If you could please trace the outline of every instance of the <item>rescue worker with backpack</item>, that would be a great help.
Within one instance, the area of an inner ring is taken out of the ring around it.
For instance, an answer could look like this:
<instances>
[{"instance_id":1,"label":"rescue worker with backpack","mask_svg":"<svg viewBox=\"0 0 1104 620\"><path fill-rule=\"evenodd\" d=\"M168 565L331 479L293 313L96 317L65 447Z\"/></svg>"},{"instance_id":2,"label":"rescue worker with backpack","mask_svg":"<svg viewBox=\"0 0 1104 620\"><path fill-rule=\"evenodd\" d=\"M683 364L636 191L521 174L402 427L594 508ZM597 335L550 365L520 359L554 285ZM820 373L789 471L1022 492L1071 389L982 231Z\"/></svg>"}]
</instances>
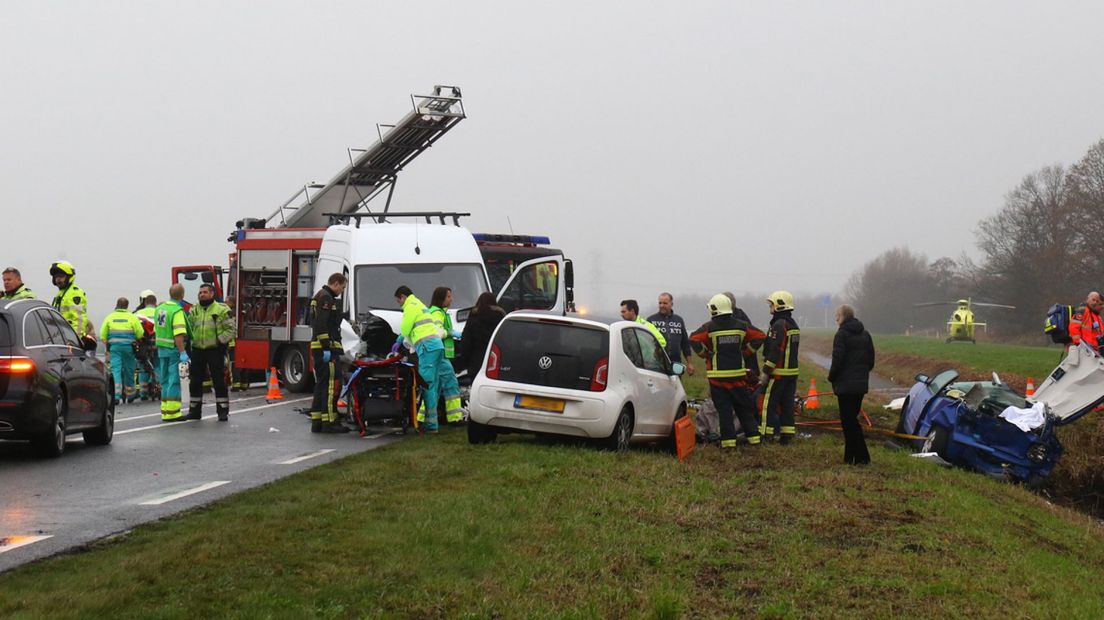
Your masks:
<instances>
[{"instance_id":1,"label":"rescue worker with backpack","mask_svg":"<svg viewBox=\"0 0 1104 620\"><path fill-rule=\"evenodd\" d=\"M340 363L343 352L340 334L341 306L337 300L345 291L348 279L342 273L333 273L312 299L310 306L312 337L310 346L315 379L314 395L310 412L312 433L345 433L351 430L338 421L336 405L339 393L337 389L342 383Z\"/></svg>"},{"instance_id":2,"label":"rescue worker with backpack","mask_svg":"<svg viewBox=\"0 0 1104 620\"><path fill-rule=\"evenodd\" d=\"M717 294L711 298L707 306L712 319L691 333L690 340L693 351L705 359L707 380L710 386L710 395L719 417L721 434L721 449L731 449L737 445L737 433L734 419L738 419L750 445L758 445L761 440L760 433L755 423L755 403L751 396L749 376L745 363L745 358L749 351L753 354L752 343L763 342L765 334L734 316L731 300L723 294Z\"/></svg>"},{"instance_id":3,"label":"rescue worker with backpack","mask_svg":"<svg viewBox=\"0 0 1104 620\"><path fill-rule=\"evenodd\" d=\"M176 283L169 288L170 299L156 307L155 318L155 333L158 356L158 380L161 386L161 422L176 422L184 419L181 406L180 364L191 362L187 350L187 342L190 332L186 313L183 306L184 288L182 284Z\"/></svg>"},{"instance_id":4,"label":"rescue worker with backpack","mask_svg":"<svg viewBox=\"0 0 1104 620\"><path fill-rule=\"evenodd\" d=\"M398 339L391 348L391 353L396 354L404 343L417 354L419 374L426 384L423 399L423 407L417 412L418 423L424 423L425 430L430 433L436 433L438 429L438 402L440 397L444 397L447 423L459 423L463 417L459 387L453 367L445 358L445 349L442 339L444 332L434 321L428 308L415 296L410 288L404 285L395 290L395 298L403 311Z\"/></svg>"},{"instance_id":5,"label":"rescue worker with backpack","mask_svg":"<svg viewBox=\"0 0 1104 620\"><path fill-rule=\"evenodd\" d=\"M796 433L794 410L797 379L799 371L798 354L800 339L800 330L792 315L794 308L793 295L786 291L780 290L772 293L767 299L772 317L763 348L763 364L761 380L766 385L762 409L760 413L760 433L767 436L779 434L779 444L784 445L791 443Z\"/></svg>"},{"instance_id":6,"label":"rescue worker with backpack","mask_svg":"<svg viewBox=\"0 0 1104 620\"><path fill-rule=\"evenodd\" d=\"M128 310L129 299L122 297L117 300L116 309L106 317L101 326L100 338L105 344L115 385L114 390L116 403L132 403L137 397L134 382L136 366L136 353L139 340L145 336L145 330L139 318Z\"/></svg>"},{"instance_id":7,"label":"rescue worker with backpack","mask_svg":"<svg viewBox=\"0 0 1104 620\"><path fill-rule=\"evenodd\" d=\"M234 326L230 308L226 305L215 300L215 288L213 284L205 283L200 286L197 303L187 312L191 330L191 343L192 367L189 384L190 400L188 419L201 419L204 383L209 376L215 393L217 421L228 421L229 401L225 369L226 349L234 334Z\"/></svg>"}]
</instances>

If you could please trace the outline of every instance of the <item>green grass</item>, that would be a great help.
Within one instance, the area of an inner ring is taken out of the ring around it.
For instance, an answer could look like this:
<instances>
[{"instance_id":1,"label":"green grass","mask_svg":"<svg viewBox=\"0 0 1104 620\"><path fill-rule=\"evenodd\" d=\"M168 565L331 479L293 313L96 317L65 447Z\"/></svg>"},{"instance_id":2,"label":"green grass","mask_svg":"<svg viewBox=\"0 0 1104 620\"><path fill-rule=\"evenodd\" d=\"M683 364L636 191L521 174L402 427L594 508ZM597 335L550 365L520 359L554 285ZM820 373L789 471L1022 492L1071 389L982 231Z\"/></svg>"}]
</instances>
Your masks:
<instances>
[{"instance_id":1,"label":"green grass","mask_svg":"<svg viewBox=\"0 0 1104 620\"><path fill-rule=\"evenodd\" d=\"M942 469L874 444L872 467L843 467L839 437L824 434L789 447L770 445L726 455L708 446L682 464L662 452L636 449L622 455L527 437L508 437L493 446L469 447L461 430L411 440L328 464L177 518L138 528L126 537L79 554L51 559L0 576L0 617L297 618L398 617L408 618L835 617L1100 617L1104 612L1104 538L1101 526L1084 516L1048 504L1019 488L960 471Z\"/></svg>"}]
</instances>

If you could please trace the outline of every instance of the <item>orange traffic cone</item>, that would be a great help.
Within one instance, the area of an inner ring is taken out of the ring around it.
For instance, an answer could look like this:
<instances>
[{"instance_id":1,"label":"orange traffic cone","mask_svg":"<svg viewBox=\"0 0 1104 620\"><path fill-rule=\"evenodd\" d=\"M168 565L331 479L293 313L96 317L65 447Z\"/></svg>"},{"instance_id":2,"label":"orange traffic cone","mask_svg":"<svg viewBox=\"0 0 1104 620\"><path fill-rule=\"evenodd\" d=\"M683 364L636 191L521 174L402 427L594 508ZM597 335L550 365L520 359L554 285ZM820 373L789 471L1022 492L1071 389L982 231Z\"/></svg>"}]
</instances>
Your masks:
<instances>
[{"instance_id":1,"label":"orange traffic cone","mask_svg":"<svg viewBox=\"0 0 1104 620\"><path fill-rule=\"evenodd\" d=\"M806 398L805 405L805 410L815 410L819 408L819 404L818 391L817 393L815 378L810 379L810 386L808 394Z\"/></svg>"},{"instance_id":2,"label":"orange traffic cone","mask_svg":"<svg viewBox=\"0 0 1104 620\"><path fill-rule=\"evenodd\" d=\"M266 400L270 401L283 399L280 389L277 375L277 371L275 367L272 367L269 375L268 388L266 396Z\"/></svg>"},{"instance_id":3,"label":"orange traffic cone","mask_svg":"<svg viewBox=\"0 0 1104 620\"><path fill-rule=\"evenodd\" d=\"M1034 395L1035 391L1035 386L1032 378L1028 376L1026 385L1025 396L1030 397Z\"/></svg>"}]
</instances>

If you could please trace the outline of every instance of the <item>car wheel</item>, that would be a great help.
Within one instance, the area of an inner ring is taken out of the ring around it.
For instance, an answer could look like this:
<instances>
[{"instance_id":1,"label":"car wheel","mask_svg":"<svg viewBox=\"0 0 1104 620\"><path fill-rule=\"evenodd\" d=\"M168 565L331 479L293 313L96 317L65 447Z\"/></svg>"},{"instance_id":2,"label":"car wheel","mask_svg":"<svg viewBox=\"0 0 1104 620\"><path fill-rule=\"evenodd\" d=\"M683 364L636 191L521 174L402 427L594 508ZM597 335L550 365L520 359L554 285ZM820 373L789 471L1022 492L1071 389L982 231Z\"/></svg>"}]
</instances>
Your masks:
<instances>
[{"instance_id":1,"label":"car wheel","mask_svg":"<svg viewBox=\"0 0 1104 620\"><path fill-rule=\"evenodd\" d=\"M947 448L949 441L949 433L947 429L941 426L933 426L932 429L924 443L921 452L934 452L947 461Z\"/></svg>"},{"instance_id":2,"label":"car wheel","mask_svg":"<svg viewBox=\"0 0 1104 620\"><path fill-rule=\"evenodd\" d=\"M101 426L82 433L85 443L92 445L106 445L110 444L113 438L115 417L115 409L116 403L114 395L114 389L109 390L109 402L103 413L103 420Z\"/></svg>"},{"instance_id":3,"label":"car wheel","mask_svg":"<svg viewBox=\"0 0 1104 620\"><path fill-rule=\"evenodd\" d=\"M467 431L469 444L478 445L494 443L497 438L497 431L493 428L487 425L476 422L470 419L467 422Z\"/></svg>"},{"instance_id":4,"label":"car wheel","mask_svg":"<svg viewBox=\"0 0 1104 620\"><path fill-rule=\"evenodd\" d=\"M32 445L35 451L41 456L49 458L59 457L65 451L67 400L65 389L59 389L55 402L52 432L38 437L32 440Z\"/></svg>"},{"instance_id":5,"label":"car wheel","mask_svg":"<svg viewBox=\"0 0 1104 620\"><path fill-rule=\"evenodd\" d=\"M625 404L618 417L611 435L605 441L605 448L612 451L619 452L627 451L632 434L633 422L631 406Z\"/></svg>"},{"instance_id":6,"label":"car wheel","mask_svg":"<svg viewBox=\"0 0 1104 620\"><path fill-rule=\"evenodd\" d=\"M280 367L283 378L288 390L294 393L305 393L311 389L312 379L308 371L309 367L302 349L294 346L284 348L280 363Z\"/></svg>"}]
</instances>

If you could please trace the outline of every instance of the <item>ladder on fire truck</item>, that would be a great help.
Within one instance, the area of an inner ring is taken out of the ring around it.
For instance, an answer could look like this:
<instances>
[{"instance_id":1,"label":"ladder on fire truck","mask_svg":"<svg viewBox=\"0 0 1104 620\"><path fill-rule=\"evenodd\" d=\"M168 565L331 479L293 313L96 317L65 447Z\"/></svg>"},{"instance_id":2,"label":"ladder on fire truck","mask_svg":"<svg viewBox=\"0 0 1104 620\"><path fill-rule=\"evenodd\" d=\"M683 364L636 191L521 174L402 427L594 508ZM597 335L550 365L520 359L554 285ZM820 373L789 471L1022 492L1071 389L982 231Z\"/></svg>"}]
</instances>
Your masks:
<instances>
[{"instance_id":1,"label":"ladder on fire truck","mask_svg":"<svg viewBox=\"0 0 1104 620\"><path fill-rule=\"evenodd\" d=\"M349 149L350 163L326 184L306 184L267 218L267 226L274 227L318 228L329 226L331 214L352 214L363 208L368 211L367 203L386 191L387 199L382 212L388 212L398 173L412 160L431 146L466 116L459 87L436 85L432 95L411 95L412 110L394 125L377 125L378 140L367 149Z\"/></svg>"}]
</instances>

